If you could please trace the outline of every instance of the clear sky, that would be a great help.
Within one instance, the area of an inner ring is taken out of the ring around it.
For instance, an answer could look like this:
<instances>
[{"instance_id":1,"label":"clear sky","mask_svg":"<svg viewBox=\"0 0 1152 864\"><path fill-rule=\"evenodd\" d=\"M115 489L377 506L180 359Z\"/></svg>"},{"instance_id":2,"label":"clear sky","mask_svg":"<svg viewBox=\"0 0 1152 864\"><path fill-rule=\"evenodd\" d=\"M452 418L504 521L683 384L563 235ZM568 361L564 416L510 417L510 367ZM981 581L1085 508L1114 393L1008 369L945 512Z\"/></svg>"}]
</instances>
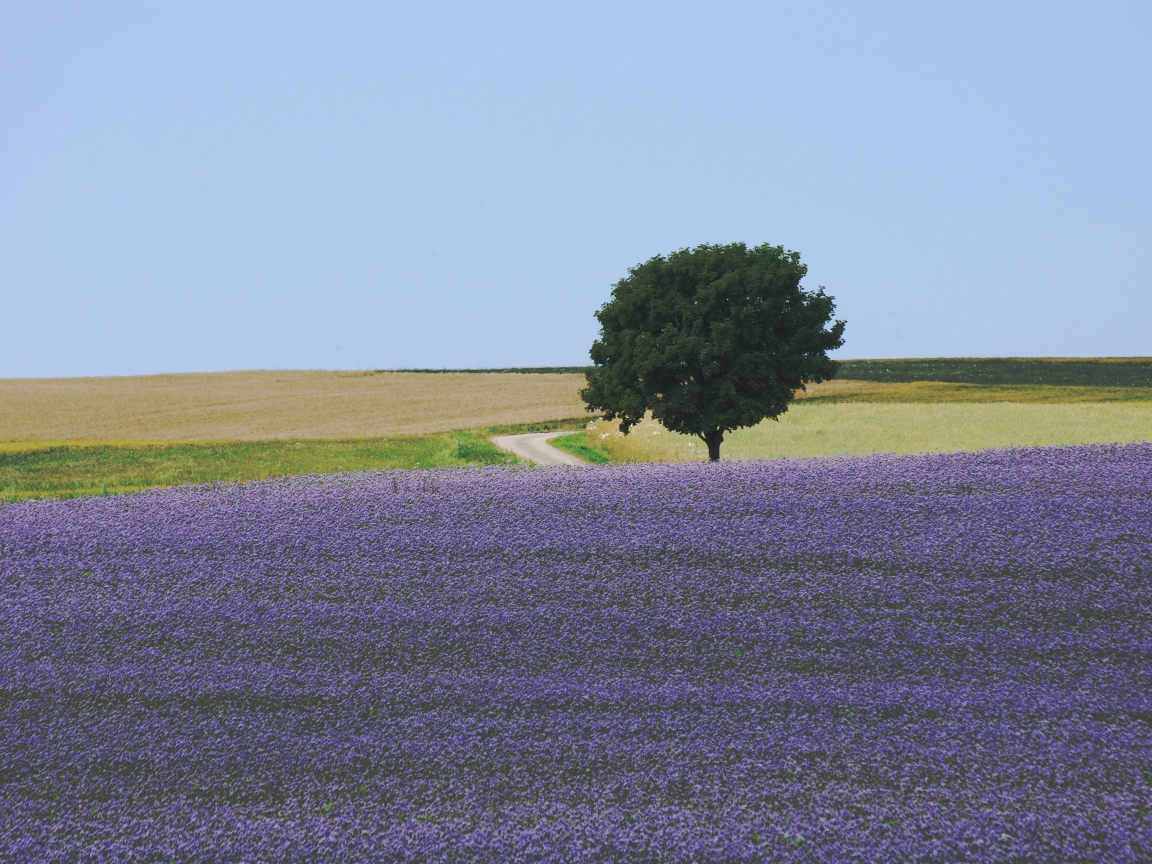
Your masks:
<instances>
[{"instance_id":1,"label":"clear sky","mask_svg":"<svg viewBox=\"0 0 1152 864\"><path fill-rule=\"evenodd\" d=\"M489 367L584 364L597 327L593 314L629 267L660 253L706 242L769 242L798 250L809 265L808 287L825 286L849 324L841 357L1152 354L1152 3L1103 3L544 3L142 2L0 2L0 377L93 375L259 368Z\"/></svg>"}]
</instances>

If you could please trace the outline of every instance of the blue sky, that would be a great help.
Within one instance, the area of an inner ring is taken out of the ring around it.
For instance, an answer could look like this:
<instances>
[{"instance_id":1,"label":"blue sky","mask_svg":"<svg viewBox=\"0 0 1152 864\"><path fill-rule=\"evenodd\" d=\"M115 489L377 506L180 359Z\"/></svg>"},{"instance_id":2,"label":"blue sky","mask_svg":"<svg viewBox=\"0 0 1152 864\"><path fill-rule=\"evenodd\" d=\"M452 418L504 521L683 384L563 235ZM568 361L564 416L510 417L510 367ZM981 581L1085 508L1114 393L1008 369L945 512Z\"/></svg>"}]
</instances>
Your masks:
<instances>
[{"instance_id":1,"label":"blue sky","mask_svg":"<svg viewBox=\"0 0 1152 864\"><path fill-rule=\"evenodd\" d=\"M457 4L3 2L0 18L0 377L94 375L257 368L485 367L583 364L597 329L593 314L629 267L656 254L706 242L770 242L798 250L810 267L807 285L824 285L849 323L842 357L1152 354L1152 5L1132 3Z\"/></svg>"}]
</instances>

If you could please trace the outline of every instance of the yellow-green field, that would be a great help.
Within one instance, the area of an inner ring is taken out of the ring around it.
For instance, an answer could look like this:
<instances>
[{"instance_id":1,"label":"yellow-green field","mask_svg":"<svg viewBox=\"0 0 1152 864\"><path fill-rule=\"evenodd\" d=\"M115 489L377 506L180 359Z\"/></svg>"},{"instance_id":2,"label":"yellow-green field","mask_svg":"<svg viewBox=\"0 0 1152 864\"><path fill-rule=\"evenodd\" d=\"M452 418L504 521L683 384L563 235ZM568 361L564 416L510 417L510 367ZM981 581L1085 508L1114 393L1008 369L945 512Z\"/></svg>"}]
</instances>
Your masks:
<instances>
[{"instance_id":1,"label":"yellow-green field","mask_svg":"<svg viewBox=\"0 0 1152 864\"><path fill-rule=\"evenodd\" d=\"M777 421L766 421L755 427L729 433L722 448L723 459L753 459L889 453L924 453L978 450L994 448L1142 441L1152 440L1152 401L1047 403L989 402L918 403L914 402L819 402L798 401ZM600 421L590 425L584 445L599 448L611 461L685 461L706 459L707 449L700 440L669 432L649 419L622 437L615 423Z\"/></svg>"}]
</instances>

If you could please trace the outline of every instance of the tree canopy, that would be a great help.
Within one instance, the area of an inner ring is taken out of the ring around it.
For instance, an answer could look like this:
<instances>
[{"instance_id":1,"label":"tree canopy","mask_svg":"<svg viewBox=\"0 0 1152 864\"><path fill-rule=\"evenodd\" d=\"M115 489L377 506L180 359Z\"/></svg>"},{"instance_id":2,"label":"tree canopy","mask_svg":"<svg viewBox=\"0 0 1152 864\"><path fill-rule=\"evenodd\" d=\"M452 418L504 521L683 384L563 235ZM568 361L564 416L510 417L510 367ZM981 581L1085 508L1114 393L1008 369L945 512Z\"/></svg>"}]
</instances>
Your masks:
<instances>
[{"instance_id":1,"label":"tree canopy","mask_svg":"<svg viewBox=\"0 0 1152 864\"><path fill-rule=\"evenodd\" d=\"M595 365L581 394L590 409L602 411L608 420L618 419L625 434L649 412L670 431L698 436L707 444L711 461L718 460L725 432L754 425L785 412L796 391L808 383L818 383L834 376L838 365L826 355L843 344L844 321L832 321L835 300L821 288L806 292L800 284L807 270L798 253L766 244L749 248L743 242L724 245L704 245L653 258L629 270L629 275L614 285L611 300L596 313L602 331L589 352Z\"/></svg>"}]
</instances>

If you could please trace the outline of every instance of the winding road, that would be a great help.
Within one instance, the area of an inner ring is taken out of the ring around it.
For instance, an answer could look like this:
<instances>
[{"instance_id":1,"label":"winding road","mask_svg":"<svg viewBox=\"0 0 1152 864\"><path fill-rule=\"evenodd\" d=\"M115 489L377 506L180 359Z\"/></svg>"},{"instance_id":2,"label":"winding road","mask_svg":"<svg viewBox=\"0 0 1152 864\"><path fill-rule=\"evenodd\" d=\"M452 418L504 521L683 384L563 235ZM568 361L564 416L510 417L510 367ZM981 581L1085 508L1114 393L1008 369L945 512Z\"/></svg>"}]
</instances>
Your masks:
<instances>
[{"instance_id":1,"label":"winding road","mask_svg":"<svg viewBox=\"0 0 1152 864\"><path fill-rule=\"evenodd\" d=\"M549 439L564 435L577 434L569 431L523 434L491 437L491 441L497 446L508 451L521 458L529 460L540 466L571 466L588 464L576 457L552 447L547 443Z\"/></svg>"}]
</instances>

